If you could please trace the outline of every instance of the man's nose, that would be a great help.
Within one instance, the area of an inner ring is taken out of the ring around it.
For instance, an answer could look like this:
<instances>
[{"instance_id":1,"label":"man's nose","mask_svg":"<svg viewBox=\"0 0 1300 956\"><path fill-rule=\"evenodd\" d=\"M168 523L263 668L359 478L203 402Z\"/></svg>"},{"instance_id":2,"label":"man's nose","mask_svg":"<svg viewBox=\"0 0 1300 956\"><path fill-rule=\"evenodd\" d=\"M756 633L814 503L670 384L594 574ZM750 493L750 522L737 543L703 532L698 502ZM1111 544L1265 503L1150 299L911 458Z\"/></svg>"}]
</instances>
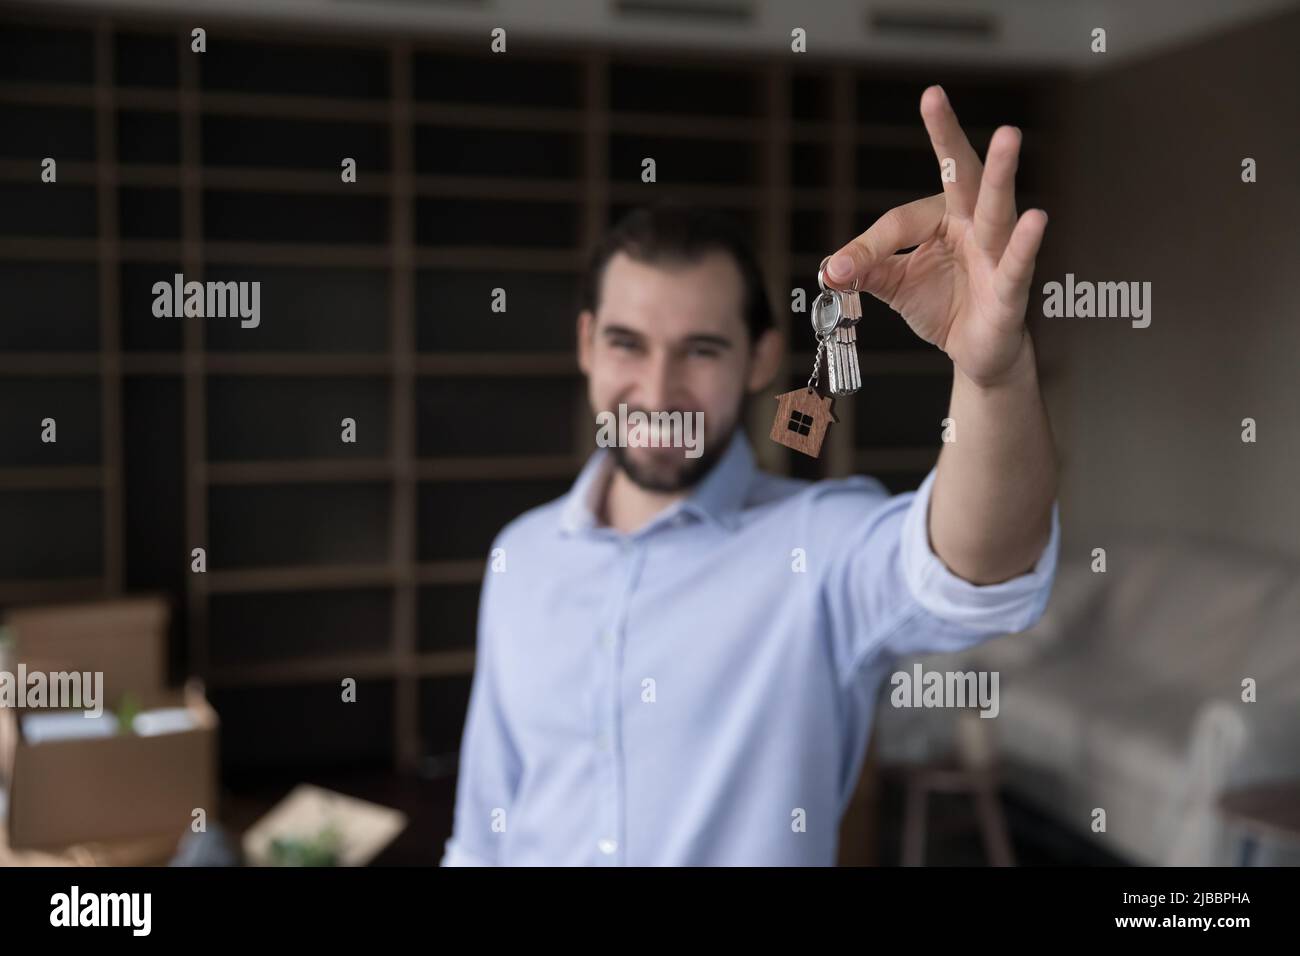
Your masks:
<instances>
[{"instance_id":1,"label":"man's nose","mask_svg":"<svg viewBox=\"0 0 1300 956\"><path fill-rule=\"evenodd\" d=\"M641 398L647 409L652 411L670 409L675 393L680 372L676 358L670 351L660 351L653 356L646 370L646 375L642 382L642 391Z\"/></svg>"}]
</instances>

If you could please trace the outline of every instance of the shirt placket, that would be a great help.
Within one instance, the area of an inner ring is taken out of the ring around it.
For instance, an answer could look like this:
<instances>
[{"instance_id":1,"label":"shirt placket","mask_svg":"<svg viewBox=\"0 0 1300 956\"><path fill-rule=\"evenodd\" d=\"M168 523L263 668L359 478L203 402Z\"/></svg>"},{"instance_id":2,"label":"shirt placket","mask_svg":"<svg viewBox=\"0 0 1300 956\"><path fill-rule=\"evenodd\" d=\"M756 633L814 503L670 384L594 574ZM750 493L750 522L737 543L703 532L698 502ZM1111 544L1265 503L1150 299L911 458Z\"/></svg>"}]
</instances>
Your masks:
<instances>
[{"instance_id":1,"label":"shirt placket","mask_svg":"<svg viewBox=\"0 0 1300 956\"><path fill-rule=\"evenodd\" d=\"M617 594L609 608L598 639L601 655L597 693L595 739L597 775L598 830L596 836L597 864L605 866L617 866L626 864L625 826L626 810L622 741L622 675L629 607L638 582L644 560L645 544L640 537L626 537L621 540Z\"/></svg>"}]
</instances>

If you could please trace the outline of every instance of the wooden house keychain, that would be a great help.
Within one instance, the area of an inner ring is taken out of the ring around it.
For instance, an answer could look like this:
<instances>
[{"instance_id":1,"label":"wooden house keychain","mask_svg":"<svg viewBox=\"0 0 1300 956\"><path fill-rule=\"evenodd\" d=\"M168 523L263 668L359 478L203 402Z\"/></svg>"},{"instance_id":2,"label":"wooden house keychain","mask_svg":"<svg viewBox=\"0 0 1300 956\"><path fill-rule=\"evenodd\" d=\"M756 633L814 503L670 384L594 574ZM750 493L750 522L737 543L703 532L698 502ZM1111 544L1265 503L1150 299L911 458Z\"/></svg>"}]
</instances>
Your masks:
<instances>
[{"instance_id":1,"label":"wooden house keychain","mask_svg":"<svg viewBox=\"0 0 1300 956\"><path fill-rule=\"evenodd\" d=\"M862 385L856 345L856 327L862 315L856 279L850 291L843 292L826 286L822 275L827 260L823 260L817 277L821 292L813 304L811 322L817 342L813 370L806 387L776 396L778 407L770 435L772 440L815 458L819 456L822 444L830 425L839 421L831 410L834 398L854 394ZM826 357L828 397L820 394L820 370L824 352Z\"/></svg>"}]
</instances>

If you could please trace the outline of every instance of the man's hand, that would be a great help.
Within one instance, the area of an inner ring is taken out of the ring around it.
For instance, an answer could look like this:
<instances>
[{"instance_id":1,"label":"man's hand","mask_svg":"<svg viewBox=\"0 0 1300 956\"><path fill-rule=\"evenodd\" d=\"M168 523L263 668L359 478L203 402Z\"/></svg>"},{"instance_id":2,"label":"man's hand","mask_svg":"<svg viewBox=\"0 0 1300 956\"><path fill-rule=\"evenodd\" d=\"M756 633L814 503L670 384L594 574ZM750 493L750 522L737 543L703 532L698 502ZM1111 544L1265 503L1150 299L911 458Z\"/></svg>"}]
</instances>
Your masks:
<instances>
[{"instance_id":1,"label":"man's hand","mask_svg":"<svg viewBox=\"0 0 1300 956\"><path fill-rule=\"evenodd\" d=\"M1030 210L1017 220L1013 186L1022 136L1016 127L999 127L992 136L985 167L969 143L941 87L927 88L921 99L921 113L941 167L955 171L955 181L943 181L944 192L891 209L862 234L838 251L826 265L826 281L837 288L846 289L853 283L897 311L920 337L944 350L961 373L978 386L996 386L1016 374L1032 359L1024 321L1034 264L1048 220L1043 210ZM918 248L904 255L896 251L913 246Z\"/></svg>"}]
</instances>

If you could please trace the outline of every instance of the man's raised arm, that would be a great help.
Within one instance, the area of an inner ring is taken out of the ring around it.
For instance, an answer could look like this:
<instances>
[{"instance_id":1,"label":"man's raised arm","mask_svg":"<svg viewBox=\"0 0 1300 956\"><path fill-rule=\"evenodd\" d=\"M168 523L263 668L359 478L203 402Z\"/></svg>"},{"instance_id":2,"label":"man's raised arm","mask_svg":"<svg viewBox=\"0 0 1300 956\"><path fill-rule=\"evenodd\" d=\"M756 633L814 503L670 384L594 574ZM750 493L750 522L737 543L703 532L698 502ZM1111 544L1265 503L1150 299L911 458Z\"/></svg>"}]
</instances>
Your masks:
<instances>
[{"instance_id":1,"label":"man's raised arm","mask_svg":"<svg viewBox=\"0 0 1300 956\"><path fill-rule=\"evenodd\" d=\"M1048 220L1042 209L1017 217L1013 188L1022 135L1015 127L999 127L992 136L984 166L968 141L943 90L936 85L923 93L920 110L939 164L944 192L892 209L828 260L825 278L841 289L853 282L898 312L918 336L944 350L955 365L949 426L932 491L928 524L932 550L953 573L975 584L997 583L1030 570L1048 542L1057 484L1056 459L1025 318L1034 264Z\"/></svg>"}]
</instances>

